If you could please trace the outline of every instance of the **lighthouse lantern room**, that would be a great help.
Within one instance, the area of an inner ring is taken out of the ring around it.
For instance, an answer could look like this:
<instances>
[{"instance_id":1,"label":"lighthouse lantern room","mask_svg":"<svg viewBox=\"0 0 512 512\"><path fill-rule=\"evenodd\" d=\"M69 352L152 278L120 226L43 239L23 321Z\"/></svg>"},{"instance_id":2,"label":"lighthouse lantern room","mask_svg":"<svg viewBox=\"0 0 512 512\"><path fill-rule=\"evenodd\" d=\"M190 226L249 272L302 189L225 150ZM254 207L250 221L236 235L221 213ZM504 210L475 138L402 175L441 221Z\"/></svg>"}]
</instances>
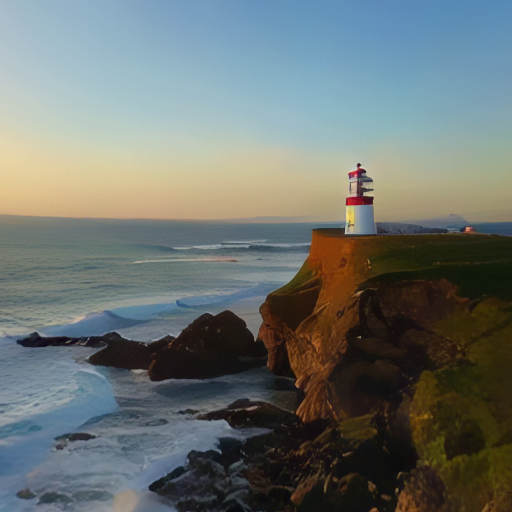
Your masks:
<instances>
[{"instance_id":1,"label":"lighthouse lantern room","mask_svg":"<svg viewBox=\"0 0 512 512\"><path fill-rule=\"evenodd\" d=\"M349 196L346 200L346 212L345 235L374 235L377 233L374 218L373 197L364 195L373 191L373 180L366 174L366 170L360 166L362 165L357 163L357 169L353 171L349 172Z\"/></svg>"}]
</instances>

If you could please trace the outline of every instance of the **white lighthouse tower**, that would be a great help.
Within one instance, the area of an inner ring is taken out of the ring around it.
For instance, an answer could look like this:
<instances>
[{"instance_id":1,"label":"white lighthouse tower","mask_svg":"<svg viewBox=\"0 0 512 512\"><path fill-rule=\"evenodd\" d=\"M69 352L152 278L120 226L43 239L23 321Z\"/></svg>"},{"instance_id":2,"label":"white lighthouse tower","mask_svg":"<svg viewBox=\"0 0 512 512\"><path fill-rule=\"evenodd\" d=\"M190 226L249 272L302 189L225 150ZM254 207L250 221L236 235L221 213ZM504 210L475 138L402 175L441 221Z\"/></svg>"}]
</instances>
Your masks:
<instances>
[{"instance_id":1,"label":"white lighthouse tower","mask_svg":"<svg viewBox=\"0 0 512 512\"><path fill-rule=\"evenodd\" d=\"M373 191L373 181L370 177L366 175L366 170L360 166L362 165L357 163L357 169L353 171L349 172L349 196L346 200L346 214L345 235L375 235L377 232L374 217L373 197L364 195Z\"/></svg>"}]
</instances>

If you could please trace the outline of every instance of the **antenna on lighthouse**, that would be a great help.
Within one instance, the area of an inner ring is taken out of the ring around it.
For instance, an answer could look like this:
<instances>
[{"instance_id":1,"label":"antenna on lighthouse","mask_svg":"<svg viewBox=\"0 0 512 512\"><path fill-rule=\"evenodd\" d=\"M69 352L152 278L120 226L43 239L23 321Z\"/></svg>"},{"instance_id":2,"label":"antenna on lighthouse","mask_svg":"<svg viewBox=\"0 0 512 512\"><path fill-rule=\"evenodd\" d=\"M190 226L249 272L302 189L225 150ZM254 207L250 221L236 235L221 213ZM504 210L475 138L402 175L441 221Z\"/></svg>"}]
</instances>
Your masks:
<instances>
[{"instance_id":1,"label":"antenna on lighthouse","mask_svg":"<svg viewBox=\"0 0 512 512\"><path fill-rule=\"evenodd\" d=\"M377 232L374 217L374 209L373 205L374 197L365 195L373 191L373 180L366 174L366 170L358 162L356 170L349 172L349 195L346 200L346 212L345 235L375 235Z\"/></svg>"}]
</instances>

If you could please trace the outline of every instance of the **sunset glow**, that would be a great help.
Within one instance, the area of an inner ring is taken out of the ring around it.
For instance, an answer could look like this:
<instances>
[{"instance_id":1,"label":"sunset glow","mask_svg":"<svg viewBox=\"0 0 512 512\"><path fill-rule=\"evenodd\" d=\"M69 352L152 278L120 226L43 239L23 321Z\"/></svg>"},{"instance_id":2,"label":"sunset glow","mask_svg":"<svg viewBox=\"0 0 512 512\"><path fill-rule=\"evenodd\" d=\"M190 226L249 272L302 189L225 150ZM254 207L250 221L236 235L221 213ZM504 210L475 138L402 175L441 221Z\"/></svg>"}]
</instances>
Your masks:
<instances>
[{"instance_id":1,"label":"sunset glow","mask_svg":"<svg viewBox=\"0 0 512 512\"><path fill-rule=\"evenodd\" d=\"M504 65L512 49L512 37L507 23L512 11L507 2L425 3L419 6L406 2L256 2L214 1L181 2L99 1L85 2L6 0L0 3L0 90L3 98L0 104L0 214L83 217L213 219L264 216L315 216L325 220L343 217L347 173L360 160L371 172L378 195L377 220L400 220L456 213L481 220L512 220L510 144L512 137L512 67Z\"/></svg>"}]
</instances>

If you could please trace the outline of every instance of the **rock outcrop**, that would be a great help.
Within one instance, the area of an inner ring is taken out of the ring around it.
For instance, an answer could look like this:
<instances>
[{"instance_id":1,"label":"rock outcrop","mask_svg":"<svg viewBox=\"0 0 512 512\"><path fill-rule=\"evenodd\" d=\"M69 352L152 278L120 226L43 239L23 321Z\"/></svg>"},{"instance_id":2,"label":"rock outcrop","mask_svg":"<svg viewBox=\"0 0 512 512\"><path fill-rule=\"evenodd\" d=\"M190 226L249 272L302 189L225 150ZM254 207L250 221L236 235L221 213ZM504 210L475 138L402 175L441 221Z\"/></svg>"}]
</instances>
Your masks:
<instances>
[{"instance_id":1,"label":"rock outcrop","mask_svg":"<svg viewBox=\"0 0 512 512\"><path fill-rule=\"evenodd\" d=\"M61 450L65 449L68 445L70 443L78 441L88 441L97 437L93 434L77 432L79 433L70 433L62 435L55 438L56 443L55 448L57 450Z\"/></svg>"},{"instance_id":2,"label":"rock outcrop","mask_svg":"<svg viewBox=\"0 0 512 512\"><path fill-rule=\"evenodd\" d=\"M378 411L379 428L391 454L403 452L409 462L419 459L417 469L406 473L397 502L398 510L480 512L484 510L507 510L512 486L512 380L510 373L512 356L512 239L504 237L452 235L345 237L335 230L315 230L309 257L296 277L287 285L269 295L260 310L264 321L259 334L269 352L269 368L279 375L294 374L297 386L306 395L296 414L306 423L324 419L339 425ZM296 504L304 489L320 488L312 479L306 482L292 501Z\"/></svg>"},{"instance_id":3,"label":"rock outcrop","mask_svg":"<svg viewBox=\"0 0 512 512\"><path fill-rule=\"evenodd\" d=\"M255 342L252 334L248 329L244 321L228 310L214 316L207 313L202 315L189 326L171 343L155 355L149 368L149 375L152 380L160 380L172 378L181 379L212 378L227 374L239 373L254 367L264 365L266 361L266 350L262 342Z\"/></svg>"},{"instance_id":4,"label":"rock outcrop","mask_svg":"<svg viewBox=\"0 0 512 512\"><path fill-rule=\"evenodd\" d=\"M122 337L111 337L108 341L107 346L102 350L89 357L89 362L94 365L105 366L128 369L141 369L148 370L154 358L176 338L169 335L161 339L148 344L130 340L123 339Z\"/></svg>"},{"instance_id":5,"label":"rock outcrop","mask_svg":"<svg viewBox=\"0 0 512 512\"><path fill-rule=\"evenodd\" d=\"M395 489L399 470L410 468L388 451L379 433L375 417L369 415L361 418L327 426L326 422L300 423L296 416L269 404L241 399L224 410L211 413L202 418L212 420L225 419L234 428L263 427L272 428L272 432L251 437L243 441L231 438L220 439L216 450L189 453L188 462L150 485L150 490L167 499L181 512L249 512L253 511L314 512L335 512L342 510L365 512L376 509L382 512L392 512L396 504Z\"/></svg>"},{"instance_id":6,"label":"rock outcrop","mask_svg":"<svg viewBox=\"0 0 512 512\"><path fill-rule=\"evenodd\" d=\"M22 346L30 348L41 348L51 346L73 346L71 345L83 346L93 348L97 348L105 346L108 339L111 337L120 336L116 333L109 333L103 336L82 337L76 338L63 336L53 337L49 337L41 336L38 332L34 332L24 338L17 340L17 343Z\"/></svg>"},{"instance_id":7,"label":"rock outcrop","mask_svg":"<svg viewBox=\"0 0 512 512\"><path fill-rule=\"evenodd\" d=\"M45 337L35 332L24 338L20 339L16 342L24 347L35 348L54 346L80 346L92 348L104 348L89 357L89 363L100 366L109 366L124 369L141 369L148 370L153 358L170 343L176 338L169 335L159 340L148 344L123 338L123 337L114 331L103 335L75 338L62 336L58 337Z\"/></svg>"},{"instance_id":8,"label":"rock outcrop","mask_svg":"<svg viewBox=\"0 0 512 512\"><path fill-rule=\"evenodd\" d=\"M203 314L191 324L176 338L170 335L149 344L126 339L114 332L103 335L79 338L61 337L42 337L36 332L16 342L26 347L69 346L74 345L94 348L105 347L89 357L88 362L94 365L107 366L132 370L139 369L148 370L150 379L156 381L173 378L184 379L197 379L212 378L228 374L238 373L252 368L265 365L267 360L267 351L262 341L256 341L243 320L230 311L224 311L215 316L207 313Z\"/></svg>"},{"instance_id":9,"label":"rock outcrop","mask_svg":"<svg viewBox=\"0 0 512 512\"><path fill-rule=\"evenodd\" d=\"M253 428L265 428L274 429L286 425L290 426L298 422L296 415L273 405L259 401L252 401L248 399L239 399L231 404L225 409L214 411L198 416L198 419L212 421L224 420L228 422L231 427L236 428L246 427Z\"/></svg>"}]
</instances>

